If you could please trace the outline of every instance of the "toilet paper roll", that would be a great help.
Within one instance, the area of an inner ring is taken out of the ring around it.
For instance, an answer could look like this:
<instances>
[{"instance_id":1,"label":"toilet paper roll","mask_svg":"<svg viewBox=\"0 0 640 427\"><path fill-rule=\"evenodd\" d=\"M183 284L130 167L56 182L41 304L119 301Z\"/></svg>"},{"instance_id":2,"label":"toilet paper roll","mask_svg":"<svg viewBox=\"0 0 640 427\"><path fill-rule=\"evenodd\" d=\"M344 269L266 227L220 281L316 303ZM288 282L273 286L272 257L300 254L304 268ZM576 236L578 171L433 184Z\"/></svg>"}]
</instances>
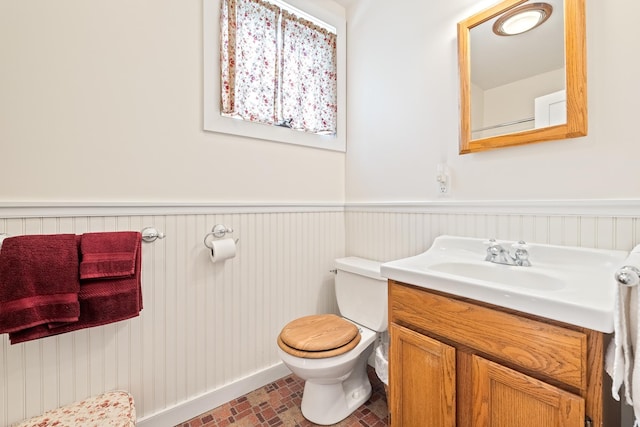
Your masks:
<instances>
[{"instance_id":1,"label":"toilet paper roll","mask_svg":"<svg viewBox=\"0 0 640 427\"><path fill-rule=\"evenodd\" d=\"M210 259L213 263L235 257L236 253L236 246L235 241L231 238L227 238L223 239L215 240L208 242L211 248L210 253Z\"/></svg>"}]
</instances>

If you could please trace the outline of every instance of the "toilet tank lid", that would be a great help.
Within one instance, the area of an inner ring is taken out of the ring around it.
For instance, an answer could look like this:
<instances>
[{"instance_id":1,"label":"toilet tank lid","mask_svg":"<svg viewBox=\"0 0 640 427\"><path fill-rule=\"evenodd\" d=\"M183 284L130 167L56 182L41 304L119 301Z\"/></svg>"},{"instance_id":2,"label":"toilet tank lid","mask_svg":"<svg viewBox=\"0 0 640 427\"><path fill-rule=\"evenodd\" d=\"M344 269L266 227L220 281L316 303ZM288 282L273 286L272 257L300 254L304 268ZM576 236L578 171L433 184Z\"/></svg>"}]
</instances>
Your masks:
<instances>
[{"instance_id":1,"label":"toilet tank lid","mask_svg":"<svg viewBox=\"0 0 640 427\"><path fill-rule=\"evenodd\" d=\"M339 270L361 275L378 280L386 281L386 278L382 277L380 273L380 267L382 262L356 257L347 257L343 258L335 259L335 266L337 270Z\"/></svg>"}]
</instances>

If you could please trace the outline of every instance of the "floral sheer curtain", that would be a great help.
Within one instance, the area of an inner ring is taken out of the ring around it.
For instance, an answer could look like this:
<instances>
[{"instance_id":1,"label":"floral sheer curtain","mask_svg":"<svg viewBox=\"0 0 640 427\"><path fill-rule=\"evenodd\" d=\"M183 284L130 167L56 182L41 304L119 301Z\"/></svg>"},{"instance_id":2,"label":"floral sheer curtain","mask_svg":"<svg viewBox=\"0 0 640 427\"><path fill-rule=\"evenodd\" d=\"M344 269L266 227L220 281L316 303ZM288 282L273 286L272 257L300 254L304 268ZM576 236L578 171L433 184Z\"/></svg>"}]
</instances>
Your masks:
<instances>
[{"instance_id":1,"label":"floral sheer curtain","mask_svg":"<svg viewBox=\"0 0 640 427\"><path fill-rule=\"evenodd\" d=\"M282 103L281 113L284 120L292 119L290 126L295 129L302 129L316 133L335 133L337 125L337 84L336 61L336 35L308 21L284 11L282 21L282 29L283 47L281 81L282 85L281 95Z\"/></svg>"},{"instance_id":2,"label":"floral sheer curtain","mask_svg":"<svg viewBox=\"0 0 640 427\"><path fill-rule=\"evenodd\" d=\"M277 56L277 31L280 14L280 9L266 2L258 0L223 0L221 10L221 103L221 113L251 121L273 124L277 117L273 101L277 92Z\"/></svg>"},{"instance_id":3,"label":"floral sheer curtain","mask_svg":"<svg viewBox=\"0 0 640 427\"><path fill-rule=\"evenodd\" d=\"M221 0L221 111L225 115L255 122L284 126L303 131L326 134L335 134L337 127L337 85L336 34L263 0Z\"/></svg>"}]
</instances>

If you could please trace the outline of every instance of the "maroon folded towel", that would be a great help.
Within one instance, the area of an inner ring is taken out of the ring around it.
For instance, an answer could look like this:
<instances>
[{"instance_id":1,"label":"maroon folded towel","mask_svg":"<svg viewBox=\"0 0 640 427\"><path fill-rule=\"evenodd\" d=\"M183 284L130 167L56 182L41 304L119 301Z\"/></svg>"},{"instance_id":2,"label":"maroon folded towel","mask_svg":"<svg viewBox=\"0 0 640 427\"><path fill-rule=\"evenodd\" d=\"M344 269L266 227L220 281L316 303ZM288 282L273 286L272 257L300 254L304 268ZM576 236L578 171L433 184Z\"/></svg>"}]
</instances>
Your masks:
<instances>
[{"instance_id":1,"label":"maroon folded towel","mask_svg":"<svg viewBox=\"0 0 640 427\"><path fill-rule=\"evenodd\" d=\"M107 278L129 277L135 273L135 266L136 257L139 247L141 235L139 232L103 232L99 233L86 233L81 236L80 241L80 250L82 258L80 265L80 279Z\"/></svg>"},{"instance_id":2,"label":"maroon folded towel","mask_svg":"<svg viewBox=\"0 0 640 427\"><path fill-rule=\"evenodd\" d=\"M59 234L55 235L32 235L12 237L4 239L0 255L0 333L8 333L52 322L60 323L77 321L79 316L78 294L80 287L78 273L78 252L75 234Z\"/></svg>"},{"instance_id":3,"label":"maroon folded towel","mask_svg":"<svg viewBox=\"0 0 640 427\"><path fill-rule=\"evenodd\" d=\"M96 243L94 237L105 237L106 246L101 249L97 246L89 245L93 253L103 254L102 259L108 259L107 252L95 252L95 250L111 251L116 254L115 258L122 260L121 253L131 253L133 257L133 266L132 273L127 277L117 277L122 271L120 263L103 264L99 273L105 277L80 280L79 300L80 304L80 315L77 322L59 325L41 325L31 328L10 333L10 342L14 344L35 339L102 325L128 319L137 316L142 309L141 276L141 233L115 232L113 233L91 233L90 240ZM130 233L135 235L135 246L132 252L128 251L130 240ZM118 237L122 237L122 247L115 244ZM109 273L105 265L115 266L114 270ZM108 278L105 274L115 274L116 278ZM90 258L92 264L97 258ZM85 254L80 253L84 261ZM85 234L80 240L84 240ZM83 247L81 242L81 253Z\"/></svg>"}]
</instances>

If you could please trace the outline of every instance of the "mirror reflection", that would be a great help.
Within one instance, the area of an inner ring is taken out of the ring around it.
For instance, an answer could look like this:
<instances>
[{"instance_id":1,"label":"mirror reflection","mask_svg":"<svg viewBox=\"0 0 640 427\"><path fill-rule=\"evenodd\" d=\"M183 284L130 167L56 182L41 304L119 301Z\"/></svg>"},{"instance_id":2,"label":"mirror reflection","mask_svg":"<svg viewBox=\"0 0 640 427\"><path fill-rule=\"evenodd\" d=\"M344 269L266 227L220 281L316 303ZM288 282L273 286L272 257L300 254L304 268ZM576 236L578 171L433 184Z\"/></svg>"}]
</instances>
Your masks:
<instances>
[{"instance_id":1,"label":"mirror reflection","mask_svg":"<svg viewBox=\"0 0 640 427\"><path fill-rule=\"evenodd\" d=\"M558 124L566 123L565 80L564 47L564 17L562 0L545 0L544 3L529 1L470 30L471 128L472 140ZM511 35L501 35L499 31L494 31L496 24L501 17L520 9L527 13L531 13L530 8L537 5L547 5L547 19L539 26L523 33ZM549 111L555 112L554 116L549 118Z\"/></svg>"},{"instance_id":2,"label":"mirror reflection","mask_svg":"<svg viewBox=\"0 0 640 427\"><path fill-rule=\"evenodd\" d=\"M466 19L458 24L459 61L461 84L461 131L460 150L462 154L496 148L586 135L587 125L586 98L586 53L584 0L505 0ZM534 28L523 27L528 21L532 21Z\"/></svg>"}]
</instances>

